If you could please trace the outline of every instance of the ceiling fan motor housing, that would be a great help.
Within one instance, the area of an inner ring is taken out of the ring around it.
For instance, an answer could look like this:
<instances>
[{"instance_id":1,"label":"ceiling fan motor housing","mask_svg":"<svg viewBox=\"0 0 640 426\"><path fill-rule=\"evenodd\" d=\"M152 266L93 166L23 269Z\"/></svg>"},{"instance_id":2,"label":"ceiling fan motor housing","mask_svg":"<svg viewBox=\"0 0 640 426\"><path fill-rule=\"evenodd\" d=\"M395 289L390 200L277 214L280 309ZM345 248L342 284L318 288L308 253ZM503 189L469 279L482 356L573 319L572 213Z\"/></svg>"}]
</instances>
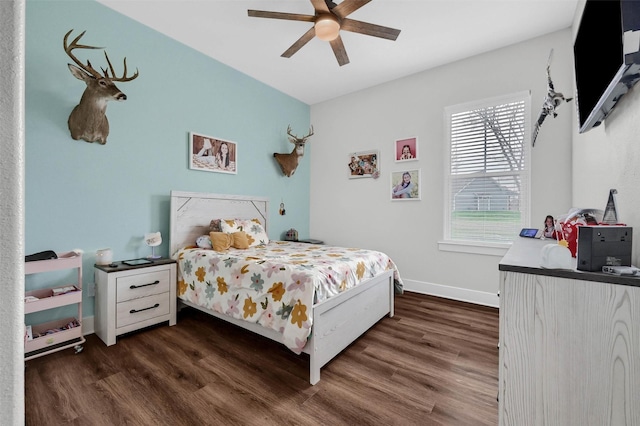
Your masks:
<instances>
[{"instance_id":1,"label":"ceiling fan motor housing","mask_svg":"<svg viewBox=\"0 0 640 426\"><path fill-rule=\"evenodd\" d=\"M331 41L335 39L339 34L340 28L340 24L336 16L332 14L320 14L317 19L314 25L315 29L315 35L320 39L324 41Z\"/></svg>"}]
</instances>

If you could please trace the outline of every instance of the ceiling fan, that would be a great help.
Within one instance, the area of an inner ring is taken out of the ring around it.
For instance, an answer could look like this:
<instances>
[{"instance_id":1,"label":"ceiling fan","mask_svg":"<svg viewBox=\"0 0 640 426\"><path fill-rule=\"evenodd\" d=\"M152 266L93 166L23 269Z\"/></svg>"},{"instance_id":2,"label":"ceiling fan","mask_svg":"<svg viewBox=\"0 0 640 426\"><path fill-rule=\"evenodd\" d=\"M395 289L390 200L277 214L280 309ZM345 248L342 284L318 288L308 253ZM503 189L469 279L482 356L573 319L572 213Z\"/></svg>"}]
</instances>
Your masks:
<instances>
[{"instance_id":1,"label":"ceiling fan","mask_svg":"<svg viewBox=\"0 0 640 426\"><path fill-rule=\"evenodd\" d=\"M315 36L322 40L329 41L338 63L342 66L350 62L340 35L340 30L348 31L395 41L399 34L400 30L347 18L348 15L370 2L372 0L344 0L338 4L330 0L310 0L315 10L314 15L310 15L254 10L248 10L248 16L253 17L268 18L310 22L315 24L280 56L289 58L299 50Z\"/></svg>"}]
</instances>

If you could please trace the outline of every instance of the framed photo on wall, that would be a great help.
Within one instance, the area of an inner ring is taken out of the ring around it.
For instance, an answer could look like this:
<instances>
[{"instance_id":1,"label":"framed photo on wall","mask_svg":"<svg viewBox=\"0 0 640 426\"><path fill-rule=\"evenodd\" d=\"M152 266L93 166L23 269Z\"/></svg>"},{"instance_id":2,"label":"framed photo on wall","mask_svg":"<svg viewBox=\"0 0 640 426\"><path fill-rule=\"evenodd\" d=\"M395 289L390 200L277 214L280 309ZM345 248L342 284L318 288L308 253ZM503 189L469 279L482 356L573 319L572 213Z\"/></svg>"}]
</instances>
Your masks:
<instances>
[{"instance_id":1,"label":"framed photo on wall","mask_svg":"<svg viewBox=\"0 0 640 426\"><path fill-rule=\"evenodd\" d=\"M348 175L350 179L363 178L377 178L379 175L379 150L370 150L372 151L355 152L348 154Z\"/></svg>"},{"instance_id":2,"label":"framed photo on wall","mask_svg":"<svg viewBox=\"0 0 640 426\"><path fill-rule=\"evenodd\" d=\"M238 156L237 143L220 139L218 138L190 132L189 137L189 169L223 173L237 174L237 164Z\"/></svg>"},{"instance_id":3,"label":"framed photo on wall","mask_svg":"<svg viewBox=\"0 0 640 426\"><path fill-rule=\"evenodd\" d=\"M421 200L420 168L411 170L395 171L391 173L391 200Z\"/></svg>"},{"instance_id":4,"label":"framed photo on wall","mask_svg":"<svg viewBox=\"0 0 640 426\"><path fill-rule=\"evenodd\" d=\"M394 141L395 162L412 161L418 159L418 144L416 136L411 138L401 139Z\"/></svg>"}]
</instances>

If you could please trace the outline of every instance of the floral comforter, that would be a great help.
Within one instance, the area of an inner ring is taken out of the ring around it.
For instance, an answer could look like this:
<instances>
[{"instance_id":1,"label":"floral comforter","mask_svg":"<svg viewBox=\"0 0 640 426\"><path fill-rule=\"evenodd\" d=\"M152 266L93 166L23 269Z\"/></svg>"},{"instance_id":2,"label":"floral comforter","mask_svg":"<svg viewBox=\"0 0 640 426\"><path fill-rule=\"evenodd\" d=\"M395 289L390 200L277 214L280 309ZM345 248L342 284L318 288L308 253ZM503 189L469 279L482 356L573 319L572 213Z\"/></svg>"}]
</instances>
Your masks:
<instances>
[{"instance_id":1,"label":"floral comforter","mask_svg":"<svg viewBox=\"0 0 640 426\"><path fill-rule=\"evenodd\" d=\"M268 244L244 249L231 249L225 252L196 248L185 248L178 251L174 256L178 263L178 297L202 307L236 318L259 324L282 334L284 344L297 354L301 352L311 332L312 322L311 310L314 303L321 302L387 270L393 270L396 291L402 291L402 283L395 265L386 254L371 250L279 241L273 241Z\"/></svg>"}]
</instances>

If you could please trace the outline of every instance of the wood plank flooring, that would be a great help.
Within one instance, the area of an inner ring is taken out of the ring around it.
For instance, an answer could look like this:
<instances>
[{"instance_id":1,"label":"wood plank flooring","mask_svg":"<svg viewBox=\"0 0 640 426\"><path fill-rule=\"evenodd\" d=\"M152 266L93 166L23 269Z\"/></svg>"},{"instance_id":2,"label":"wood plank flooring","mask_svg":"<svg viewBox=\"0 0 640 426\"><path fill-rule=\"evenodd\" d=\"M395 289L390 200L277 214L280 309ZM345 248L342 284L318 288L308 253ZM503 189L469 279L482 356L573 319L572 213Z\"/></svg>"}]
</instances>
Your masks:
<instances>
[{"instance_id":1,"label":"wood plank flooring","mask_svg":"<svg viewBox=\"0 0 640 426\"><path fill-rule=\"evenodd\" d=\"M119 337L116 345L107 348L95 335L88 335L83 352L76 354L70 349L25 362L25 425L428 425L497 425L498 419L496 395L498 386L498 310L414 293L396 296L395 317L382 320L322 369L320 382L312 387L308 381L308 355L297 356L281 345L186 307L179 313L176 327L158 326Z\"/></svg>"}]
</instances>

